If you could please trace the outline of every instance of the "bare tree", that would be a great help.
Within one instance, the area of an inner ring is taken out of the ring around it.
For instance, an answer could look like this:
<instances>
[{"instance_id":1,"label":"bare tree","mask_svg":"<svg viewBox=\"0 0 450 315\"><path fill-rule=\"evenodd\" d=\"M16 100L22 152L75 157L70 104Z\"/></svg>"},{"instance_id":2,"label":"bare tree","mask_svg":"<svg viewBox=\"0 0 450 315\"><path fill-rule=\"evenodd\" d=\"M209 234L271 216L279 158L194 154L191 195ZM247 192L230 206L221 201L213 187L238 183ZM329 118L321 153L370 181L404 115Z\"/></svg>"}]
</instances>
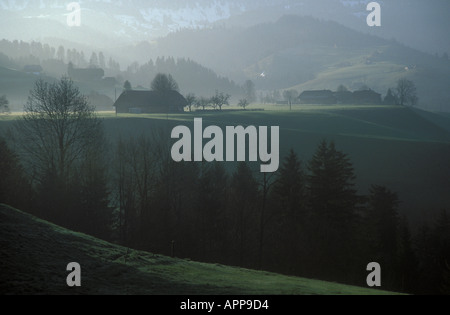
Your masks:
<instances>
[{"instance_id":1,"label":"bare tree","mask_svg":"<svg viewBox=\"0 0 450 315\"><path fill-rule=\"evenodd\" d=\"M188 107L190 112L192 111L192 107L196 102L197 101L196 96L192 93L191 93L186 96L187 106Z\"/></svg>"},{"instance_id":2,"label":"bare tree","mask_svg":"<svg viewBox=\"0 0 450 315\"><path fill-rule=\"evenodd\" d=\"M36 82L34 87L31 91L24 109L25 115L16 123L15 128L21 138L20 145L28 162L40 176L52 172L64 180L69 180L73 165L85 156L87 151L94 146L98 145L98 140L102 134L101 123L96 117L93 107L89 105L86 98L73 83L70 79L64 77L60 81L53 83L46 82L41 79Z\"/></svg>"},{"instance_id":3,"label":"bare tree","mask_svg":"<svg viewBox=\"0 0 450 315\"><path fill-rule=\"evenodd\" d=\"M238 106L242 107L245 111L247 109L245 108L249 105L249 101L248 103L247 99L241 99L238 104Z\"/></svg>"},{"instance_id":4,"label":"bare tree","mask_svg":"<svg viewBox=\"0 0 450 315\"><path fill-rule=\"evenodd\" d=\"M288 90L285 90L283 93L283 98L287 101L289 106L290 106L290 111L292 108L292 103L298 96L298 92L296 90L292 89Z\"/></svg>"},{"instance_id":5,"label":"bare tree","mask_svg":"<svg viewBox=\"0 0 450 315\"><path fill-rule=\"evenodd\" d=\"M413 81L408 80L404 78L399 80L398 79L396 91L395 89L397 99L399 103L399 105L409 105L413 106L417 104L418 100L416 87Z\"/></svg>"},{"instance_id":6,"label":"bare tree","mask_svg":"<svg viewBox=\"0 0 450 315\"><path fill-rule=\"evenodd\" d=\"M198 108L202 108L202 110L205 110L208 105L209 107L210 101L208 98L204 97L200 97L196 99L195 106Z\"/></svg>"},{"instance_id":7,"label":"bare tree","mask_svg":"<svg viewBox=\"0 0 450 315\"><path fill-rule=\"evenodd\" d=\"M222 92L218 92L216 89L216 92L214 96L210 100L213 107L215 109L219 108L219 110L222 110L222 107L225 105L229 105L229 100L231 96L229 94L225 94Z\"/></svg>"}]
</instances>

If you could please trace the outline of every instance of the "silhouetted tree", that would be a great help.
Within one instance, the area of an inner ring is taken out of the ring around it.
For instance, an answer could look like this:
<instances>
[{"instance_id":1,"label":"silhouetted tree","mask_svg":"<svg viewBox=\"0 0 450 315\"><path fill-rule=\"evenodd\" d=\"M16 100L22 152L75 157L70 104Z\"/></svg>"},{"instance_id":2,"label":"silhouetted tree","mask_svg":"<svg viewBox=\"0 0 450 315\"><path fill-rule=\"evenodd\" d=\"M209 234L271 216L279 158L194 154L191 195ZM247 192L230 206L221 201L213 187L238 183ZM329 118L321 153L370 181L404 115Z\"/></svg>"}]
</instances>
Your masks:
<instances>
[{"instance_id":1,"label":"silhouetted tree","mask_svg":"<svg viewBox=\"0 0 450 315\"><path fill-rule=\"evenodd\" d=\"M124 82L123 90L125 91L129 91L132 90L132 86L130 82L127 80Z\"/></svg>"},{"instance_id":2,"label":"silhouetted tree","mask_svg":"<svg viewBox=\"0 0 450 315\"><path fill-rule=\"evenodd\" d=\"M211 96L210 102L213 108L216 109L222 110L222 107L225 105L229 105L229 100L231 96L222 92L220 92L216 90L215 94L212 98Z\"/></svg>"},{"instance_id":3,"label":"silhouetted tree","mask_svg":"<svg viewBox=\"0 0 450 315\"><path fill-rule=\"evenodd\" d=\"M386 286L393 289L395 284L398 279L395 278L399 271L397 267L397 262L399 231L398 207L399 201L396 193L392 192L384 186L372 185L370 189L370 194L368 198L367 221L366 225L369 233L370 260L378 262L383 266L384 282Z\"/></svg>"},{"instance_id":4,"label":"silhouetted tree","mask_svg":"<svg viewBox=\"0 0 450 315\"><path fill-rule=\"evenodd\" d=\"M250 104L256 101L256 96L255 85L252 80L247 80L244 84L243 89L244 93L244 97L247 101Z\"/></svg>"},{"instance_id":5,"label":"silhouetted tree","mask_svg":"<svg viewBox=\"0 0 450 315\"><path fill-rule=\"evenodd\" d=\"M412 81L405 79L402 79L398 80L397 85L395 92L396 92L396 97L398 101L399 105L408 105L413 106L417 104L418 100L417 93L417 89L413 81Z\"/></svg>"},{"instance_id":6,"label":"silhouetted tree","mask_svg":"<svg viewBox=\"0 0 450 315\"><path fill-rule=\"evenodd\" d=\"M170 73L169 75L161 73L158 73L153 80L151 84L151 88L153 91L162 92L162 93L170 91L179 91L179 87L177 83Z\"/></svg>"},{"instance_id":7,"label":"silhouetted tree","mask_svg":"<svg viewBox=\"0 0 450 315\"><path fill-rule=\"evenodd\" d=\"M210 99L203 97L199 97L195 103L195 106L198 108L202 108L202 110L205 110L208 105L209 107L210 101Z\"/></svg>"},{"instance_id":8,"label":"silhouetted tree","mask_svg":"<svg viewBox=\"0 0 450 315\"><path fill-rule=\"evenodd\" d=\"M228 193L229 189L228 183L229 179L226 171L221 163L210 163L203 170L199 180L199 215L198 219L199 239L199 244L203 253L202 256L212 262L220 256L224 248L225 240L223 237L227 228L224 223L225 221L225 210L227 206Z\"/></svg>"},{"instance_id":9,"label":"silhouetted tree","mask_svg":"<svg viewBox=\"0 0 450 315\"><path fill-rule=\"evenodd\" d=\"M246 100L248 99L242 99L240 100L239 101L238 106L244 108L242 109L246 110L246 108L249 104L250 103Z\"/></svg>"},{"instance_id":10,"label":"silhouetted tree","mask_svg":"<svg viewBox=\"0 0 450 315\"><path fill-rule=\"evenodd\" d=\"M185 98L187 102L187 106L189 110L189 112L192 112L192 105L193 107L196 102L197 102L197 99L195 95L196 94L190 93L185 97L187 98Z\"/></svg>"},{"instance_id":11,"label":"silhouetted tree","mask_svg":"<svg viewBox=\"0 0 450 315\"><path fill-rule=\"evenodd\" d=\"M37 80L24 108L25 112L15 125L15 129L19 137L19 147L28 167L33 171L40 195L41 208L50 213L49 218L67 227L72 227L77 221L77 216L72 211L82 211L75 192L80 189L75 183L80 180L82 166L90 158L88 153L95 149L99 155L102 151L99 142L103 139L101 122L96 116L93 107L89 105L85 97L73 83L70 79L64 78L54 83L48 83L42 80ZM106 196L96 196L101 199Z\"/></svg>"},{"instance_id":12,"label":"silhouetted tree","mask_svg":"<svg viewBox=\"0 0 450 315\"><path fill-rule=\"evenodd\" d=\"M383 260L383 262L393 264L397 251L398 223L399 225L398 212L398 206L399 202L397 194L392 192L383 186L373 185L370 189L368 212L368 216L370 224L373 230L374 244L378 255L373 259Z\"/></svg>"},{"instance_id":13,"label":"silhouetted tree","mask_svg":"<svg viewBox=\"0 0 450 315\"><path fill-rule=\"evenodd\" d=\"M267 225L272 217L268 212L270 200L269 195L270 197L271 190L275 182L273 181L274 173L268 174L263 172L262 178L259 183L261 194L261 202L259 214L259 224L258 228L259 232L258 239L258 246L257 263L258 269L263 269L264 248L266 243L265 237L266 235Z\"/></svg>"},{"instance_id":14,"label":"silhouetted tree","mask_svg":"<svg viewBox=\"0 0 450 315\"><path fill-rule=\"evenodd\" d=\"M406 217L402 217L399 226L398 253L397 251L398 259L397 274L398 279L396 279L398 283L397 285L398 289L404 292L414 293L414 289L416 288L418 283L417 280L418 264L416 255L413 249L413 244L410 230L408 221Z\"/></svg>"},{"instance_id":15,"label":"silhouetted tree","mask_svg":"<svg viewBox=\"0 0 450 315\"><path fill-rule=\"evenodd\" d=\"M98 143L94 146L90 146L84 153L81 164L72 184L77 186L73 188L74 194L78 195L73 205L73 212L72 217L75 222L71 225L78 227L79 230L102 239L110 239L110 233L112 221L112 209L110 205L109 197L110 193L108 183L107 163L104 152L106 151L106 140L101 133L94 140Z\"/></svg>"},{"instance_id":16,"label":"silhouetted tree","mask_svg":"<svg viewBox=\"0 0 450 315\"><path fill-rule=\"evenodd\" d=\"M279 170L277 179L274 186L274 192L281 204L282 216L286 218L287 221L291 221L299 222L299 218L305 210L305 176L301 166L301 163L298 158L296 153L291 149L288 156L286 157Z\"/></svg>"},{"instance_id":17,"label":"silhouetted tree","mask_svg":"<svg viewBox=\"0 0 450 315\"><path fill-rule=\"evenodd\" d=\"M31 187L25 176L18 155L10 149L3 137L0 137L0 203L4 203L23 210L28 210L28 201L32 199L32 192Z\"/></svg>"},{"instance_id":18,"label":"silhouetted tree","mask_svg":"<svg viewBox=\"0 0 450 315\"><path fill-rule=\"evenodd\" d=\"M258 184L249 166L244 162L240 162L231 179L230 196L230 205L229 210L231 217L232 236L230 240L233 245L234 252L237 253L239 265L243 266L246 261L248 265L251 254L256 255L256 246L257 224L254 219L256 216L256 211L259 204L258 199L259 195Z\"/></svg>"},{"instance_id":19,"label":"silhouetted tree","mask_svg":"<svg viewBox=\"0 0 450 315\"><path fill-rule=\"evenodd\" d=\"M51 84L40 79L36 82L24 108L25 113L15 126L17 131L23 138L22 148L27 154L27 158L36 170L43 172L53 169L60 178L69 179L73 171L72 167L76 161L82 158L83 154L91 145L96 144L95 139L101 132L101 122L96 117L93 107L88 103L86 98L73 83L69 78L63 78L59 81Z\"/></svg>"},{"instance_id":20,"label":"silhouetted tree","mask_svg":"<svg viewBox=\"0 0 450 315\"><path fill-rule=\"evenodd\" d=\"M292 108L292 104L294 100L298 97L298 92L296 90L292 89L288 90L285 90L283 93L283 98L287 101L289 106L290 106L290 111Z\"/></svg>"},{"instance_id":21,"label":"silhouetted tree","mask_svg":"<svg viewBox=\"0 0 450 315\"><path fill-rule=\"evenodd\" d=\"M278 172L273 191L273 197L277 203L277 219L278 227L279 243L278 250L282 256L287 258L284 262L280 262L280 266L287 263L286 270L291 271L295 268L299 271L301 262L304 256L305 252L302 251L306 245L305 239L306 215L305 209L306 203L305 175L296 153L291 149L288 155L283 162Z\"/></svg>"},{"instance_id":22,"label":"silhouetted tree","mask_svg":"<svg viewBox=\"0 0 450 315\"><path fill-rule=\"evenodd\" d=\"M317 245L313 255L316 260L322 262L317 264L316 269L321 267L320 272L334 278L338 279L349 272L355 262L351 257L355 258L355 231L357 220L357 210L360 198L356 193L354 186L355 177L353 167L348 156L342 152L336 149L334 142L329 143L324 140L320 144L308 166L309 172L307 183L311 216L311 222L315 241Z\"/></svg>"}]
</instances>

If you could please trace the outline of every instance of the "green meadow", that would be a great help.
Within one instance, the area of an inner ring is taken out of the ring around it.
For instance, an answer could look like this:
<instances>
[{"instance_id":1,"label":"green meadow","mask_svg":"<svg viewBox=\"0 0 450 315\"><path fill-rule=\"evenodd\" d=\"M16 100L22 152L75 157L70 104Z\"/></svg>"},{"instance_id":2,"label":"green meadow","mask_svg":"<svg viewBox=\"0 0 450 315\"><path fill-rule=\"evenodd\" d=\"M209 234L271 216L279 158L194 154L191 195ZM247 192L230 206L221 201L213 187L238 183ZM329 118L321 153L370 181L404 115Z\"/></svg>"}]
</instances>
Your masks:
<instances>
[{"instance_id":1,"label":"green meadow","mask_svg":"<svg viewBox=\"0 0 450 315\"><path fill-rule=\"evenodd\" d=\"M391 292L322 281L301 278L216 264L208 264L157 255L146 252L133 250L65 229L4 205L0 205L0 248L2 272L0 276L0 294L42 294L57 295L61 294L128 295L379 295L396 294ZM66 269L67 263L77 261L81 266L81 288L69 288L66 284L66 278L69 273Z\"/></svg>"},{"instance_id":2,"label":"green meadow","mask_svg":"<svg viewBox=\"0 0 450 315\"><path fill-rule=\"evenodd\" d=\"M179 114L145 114L141 115L123 114L117 116L113 113L99 113L104 120L106 133L111 140L151 133L152 128L166 129L168 141L175 142L170 139L170 132L176 125L185 125L193 130L193 118L203 118L203 128L209 125L218 125L224 130L225 126L249 125L260 126L280 126L280 159L287 155L291 148L302 158L304 168L322 139L334 140L338 148L349 155L355 168L357 186L361 194L365 194L372 184L385 185L398 193L401 201L401 212L407 214L413 223L421 224L441 208L446 208L450 204L449 183L450 166L448 162L450 158L450 132L444 126L450 126L450 120L447 116L399 106L374 106L340 105L323 106L317 105L294 105L291 112L287 106L253 105L246 111L228 107L222 111L210 111ZM228 163L232 171L235 164Z\"/></svg>"},{"instance_id":3,"label":"green meadow","mask_svg":"<svg viewBox=\"0 0 450 315\"><path fill-rule=\"evenodd\" d=\"M292 110L287 106L255 104L244 111L235 107L225 107L223 111L198 111L175 114L123 114L117 115L113 112L99 112L98 116L103 120L108 141L113 144L115 139L139 136L143 134L150 135L154 129L164 130L170 143L174 143L170 138L170 132L176 125L185 125L193 130L193 118L203 118L203 128L209 125L217 125L224 130L225 126L280 126L280 161L292 148L303 161L303 167L307 168L307 162L312 156L318 144L324 139L335 141L337 148L349 155L355 169L357 189L364 195L372 184L383 185L398 193L401 201L400 209L402 213L407 214L413 224L421 224L443 208L447 208L450 203L449 187L450 161L450 116L443 114L427 112L421 110L397 106L333 105L293 105ZM7 115L0 115L0 132L7 130L20 115L20 112ZM234 168L234 163L226 163L231 172ZM254 168L257 173L259 163Z\"/></svg>"}]
</instances>

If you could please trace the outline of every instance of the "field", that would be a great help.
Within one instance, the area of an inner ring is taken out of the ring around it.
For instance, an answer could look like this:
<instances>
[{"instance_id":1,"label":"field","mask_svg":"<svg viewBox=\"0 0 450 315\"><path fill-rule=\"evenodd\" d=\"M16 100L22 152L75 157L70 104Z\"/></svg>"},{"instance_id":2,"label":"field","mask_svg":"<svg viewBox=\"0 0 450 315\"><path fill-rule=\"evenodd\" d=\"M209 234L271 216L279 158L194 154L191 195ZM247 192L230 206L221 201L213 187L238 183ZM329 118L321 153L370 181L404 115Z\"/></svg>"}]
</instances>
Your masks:
<instances>
[{"instance_id":1,"label":"field","mask_svg":"<svg viewBox=\"0 0 450 315\"><path fill-rule=\"evenodd\" d=\"M228 107L223 112L211 111L177 114L144 114L140 115L124 114L116 115L112 112L100 112L99 117L103 119L107 137L113 144L115 139L145 134L149 135L153 128L165 130L169 141L170 132L176 125L185 125L192 129L194 117L203 118L203 127L210 125L217 125L221 127L242 125L267 126L280 126L280 161L292 147L301 158L305 168L320 141L324 139L335 141L338 149L348 154L355 168L357 186L361 194L366 194L371 184L384 185L398 193L401 201L400 210L409 217L413 225L421 225L427 220L431 220L436 212L450 206L450 175L450 131L450 119L448 115L432 113L400 106L314 105L294 105L291 112L287 106L278 106L257 104L249 107L246 112L233 107ZM0 130L6 130L21 114L0 115ZM231 172L234 168L234 163L226 163ZM258 162L254 167L256 172L259 166Z\"/></svg>"},{"instance_id":2,"label":"field","mask_svg":"<svg viewBox=\"0 0 450 315\"><path fill-rule=\"evenodd\" d=\"M303 161L304 168L312 156L319 142L324 139L334 140L338 149L348 153L355 168L357 186L361 194L365 194L372 184L385 185L398 193L401 201L401 212L407 214L413 223L422 224L425 219L432 219L435 212L450 205L450 182L448 174L450 174L450 135L448 128L450 121L448 116L397 106L340 106L294 105L292 112L286 106L278 107L267 105L253 105L246 111L228 110L221 112L212 111L165 115L167 114L121 115L116 117L114 113L100 113L104 120L107 134L112 139L149 133L152 127L166 129L169 133L175 125L185 125L192 129L194 117L202 117L204 128L209 125L217 125L221 127L242 125L267 126L280 126L280 160L284 157L292 147ZM233 164L228 163L229 169L233 169ZM252 112L251 108L260 109ZM255 167L256 172L259 162Z\"/></svg>"},{"instance_id":3,"label":"field","mask_svg":"<svg viewBox=\"0 0 450 315\"><path fill-rule=\"evenodd\" d=\"M308 279L290 277L268 272L251 270L214 264L208 264L156 255L146 252L132 250L96 239L92 237L64 229L4 205L0 205L0 251L1 257L0 294L63 294L164 295L314 295L375 295L394 294L389 292ZM74 260L81 265L81 288L69 288L66 284L66 265Z\"/></svg>"}]
</instances>

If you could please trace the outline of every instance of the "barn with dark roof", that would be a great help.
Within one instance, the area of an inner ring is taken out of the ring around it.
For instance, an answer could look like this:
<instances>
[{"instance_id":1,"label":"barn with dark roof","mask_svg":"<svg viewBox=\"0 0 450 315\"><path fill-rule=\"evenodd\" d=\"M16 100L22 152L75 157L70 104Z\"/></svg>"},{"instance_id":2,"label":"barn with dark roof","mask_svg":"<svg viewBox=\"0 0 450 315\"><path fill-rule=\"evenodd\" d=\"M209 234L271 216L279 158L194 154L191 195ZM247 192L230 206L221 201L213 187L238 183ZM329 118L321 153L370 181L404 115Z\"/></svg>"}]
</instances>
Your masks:
<instances>
[{"instance_id":1,"label":"barn with dark roof","mask_svg":"<svg viewBox=\"0 0 450 315\"><path fill-rule=\"evenodd\" d=\"M160 92L152 91L143 91L129 90L123 92L119 97L115 103L116 113L174 113L183 112L186 105L187 107L187 101L179 92L175 91Z\"/></svg>"},{"instance_id":2,"label":"barn with dark roof","mask_svg":"<svg viewBox=\"0 0 450 315\"><path fill-rule=\"evenodd\" d=\"M310 91L304 91L304 92L300 94L299 99L301 104L334 104L338 103L332 91L328 90L312 90Z\"/></svg>"}]
</instances>

